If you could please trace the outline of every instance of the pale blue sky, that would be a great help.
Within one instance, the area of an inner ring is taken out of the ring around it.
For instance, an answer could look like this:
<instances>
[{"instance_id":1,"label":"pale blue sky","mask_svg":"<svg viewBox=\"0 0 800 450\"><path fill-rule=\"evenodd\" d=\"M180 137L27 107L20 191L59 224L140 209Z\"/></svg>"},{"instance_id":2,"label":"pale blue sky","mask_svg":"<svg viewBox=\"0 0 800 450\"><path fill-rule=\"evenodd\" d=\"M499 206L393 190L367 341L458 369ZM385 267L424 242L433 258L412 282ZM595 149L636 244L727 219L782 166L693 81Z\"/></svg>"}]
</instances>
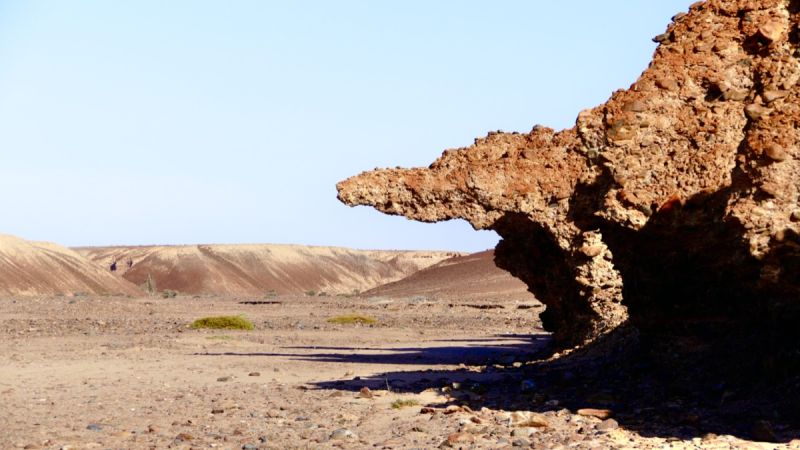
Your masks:
<instances>
[{"instance_id":1,"label":"pale blue sky","mask_svg":"<svg viewBox=\"0 0 800 450\"><path fill-rule=\"evenodd\" d=\"M493 247L497 239L493 232L476 232L464 221L424 225L364 208L349 208L336 201L335 182L373 167L429 165L445 148L465 146L490 130L529 131L536 122L557 128L571 127L579 110L604 102L613 90L628 87L646 67L655 46L649 39L662 32L673 14L685 10L693 0L544 2L540 1L283 1L0 1L0 232L71 245L273 242L346 246L360 248L422 248L477 250Z\"/></svg>"}]
</instances>

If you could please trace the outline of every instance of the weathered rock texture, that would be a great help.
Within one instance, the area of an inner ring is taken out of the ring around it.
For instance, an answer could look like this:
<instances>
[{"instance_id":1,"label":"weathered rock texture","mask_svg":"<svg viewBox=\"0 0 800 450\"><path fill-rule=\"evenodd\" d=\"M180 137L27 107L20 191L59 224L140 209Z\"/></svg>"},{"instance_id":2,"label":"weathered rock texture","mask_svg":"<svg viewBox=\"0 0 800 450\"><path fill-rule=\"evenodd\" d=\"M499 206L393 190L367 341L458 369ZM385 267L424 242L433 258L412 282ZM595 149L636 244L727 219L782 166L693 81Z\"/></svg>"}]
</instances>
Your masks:
<instances>
[{"instance_id":1,"label":"weathered rock texture","mask_svg":"<svg viewBox=\"0 0 800 450\"><path fill-rule=\"evenodd\" d=\"M584 343L627 323L642 328L669 315L786 315L798 305L800 264L798 235L800 176L800 111L799 0L711 0L694 4L687 14L679 13L661 36L651 65L629 89L615 92L605 104L579 113L575 127L558 132L538 125L529 133L490 133L467 148L448 150L428 168L375 170L339 183L339 199L350 205L368 205L388 213L428 222L462 218L478 229L495 229L503 238L496 251L496 263L524 281L548 309L543 320L562 345Z\"/></svg>"}]
</instances>

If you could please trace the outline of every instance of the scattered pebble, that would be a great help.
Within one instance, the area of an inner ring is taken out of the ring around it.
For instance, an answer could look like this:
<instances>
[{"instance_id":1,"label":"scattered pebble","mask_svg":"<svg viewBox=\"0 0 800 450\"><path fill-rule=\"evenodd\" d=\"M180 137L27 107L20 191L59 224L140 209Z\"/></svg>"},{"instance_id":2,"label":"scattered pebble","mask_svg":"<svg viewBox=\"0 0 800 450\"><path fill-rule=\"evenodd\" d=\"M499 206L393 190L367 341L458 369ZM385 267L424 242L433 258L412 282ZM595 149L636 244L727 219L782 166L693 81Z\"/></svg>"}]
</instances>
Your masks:
<instances>
[{"instance_id":1,"label":"scattered pebble","mask_svg":"<svg viewBox=\"0 0 800 450\"><path fill-rule=\"evenodd\" d=\"M517 438L512 441L512 446L515 447L530 447L530 441L524 438Z\"/></svg>"},{"instance_id":2,"label":"scattered pebble","mask_svg":"<svg viewBox=\"0 0 800 450\"><path fill-rule=\"evenodd\" d=\"M605 419L597 425L596 429L599 431L610 431L618 428L619 426L617 421L613 419Z\"/></svg>"},{"instance_id":3,"label":"scattered pebble","mask_svg":"<svg viewBox=\"0 0 800 450\"><path fill-rule=\"evenodd\" d=\"M578 415L586 417L595 417L601 419L609 419L612 415L612 411L608 409L586 408L582 408L577 411Z\"/></svg>"},{"instance_id":4,"label":"scattered pebble","mask_svg":"<svg viewBox=\"0 0 800 450\"><path fill-rule=\"evenodd\" d=\"M510 426L517 427L547 427L550 425L548 419L543 414L526 411L518 411L508 414L508 422Z\"/></svg>"},{"instance_id":5,"label":"scattered pebble","mask_svg":"<svg viewBox=\"0 0 800 450\"><path fill-rule=\"evenodd\" d=\"M345 428L341 428L333 431L330 436L330 439L335 440L350 439L355 437L354 433L350 430Z\"/></svg>"},{"instance_id":6,"label":"scattered pebble","mask_svg":"<svg viewBox=\"0 0 800 450\"><path fill-rule=\"evenodd\" d=\"M359 393L359 397L362 398L373 398L373 394L371 390L367 387L365 386L360 389Z\"/></svg>"},{"instance_id":7,"label":"scattered pebble","mask_svg":"<svg viewBox=\"0 0 800 450\"><path fill-rule=\"evenodd\" d=\"M179 433L175 438L176 441L184 442L187 441L191 441L193 438L193 436L187 433Z\"/></svg>"}]
</instances>

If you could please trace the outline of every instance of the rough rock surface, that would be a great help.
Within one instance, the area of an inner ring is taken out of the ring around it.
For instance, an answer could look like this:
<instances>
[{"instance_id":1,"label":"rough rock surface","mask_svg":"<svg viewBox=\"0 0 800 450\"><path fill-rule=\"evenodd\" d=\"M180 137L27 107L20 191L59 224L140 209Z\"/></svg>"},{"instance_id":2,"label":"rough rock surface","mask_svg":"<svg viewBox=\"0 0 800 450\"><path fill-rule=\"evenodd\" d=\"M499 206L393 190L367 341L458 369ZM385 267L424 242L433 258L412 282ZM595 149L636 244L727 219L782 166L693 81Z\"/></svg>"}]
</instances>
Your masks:
<instances>
[{"instance_id":1,"label":"rough rock surface","mask_svg":"<svg viewBox=\"0 0 800 450\"><path fill-rule=\"evenodd\" d=\"M799 2L783 0L710 0L693 4L688 14L677 14L665 32L654 39L660 43L649 67L629 89L616 91L605 104L579 113L575 127L558 132L538 125L529 133L492 132L467 148L448 150L428 168L374 170L339 183L339 199L350 205L370 205L386 213L428 222L460 218L468 221L477 229L494 229L504 238L496 250L496 263L524 281L547 308L543 321L563 346L585 343L629 323L639 330L668 316L785 317L796 310L800 284L800 240L798 236L800 177L800 99Z\"/></svg>"}]
</instances>

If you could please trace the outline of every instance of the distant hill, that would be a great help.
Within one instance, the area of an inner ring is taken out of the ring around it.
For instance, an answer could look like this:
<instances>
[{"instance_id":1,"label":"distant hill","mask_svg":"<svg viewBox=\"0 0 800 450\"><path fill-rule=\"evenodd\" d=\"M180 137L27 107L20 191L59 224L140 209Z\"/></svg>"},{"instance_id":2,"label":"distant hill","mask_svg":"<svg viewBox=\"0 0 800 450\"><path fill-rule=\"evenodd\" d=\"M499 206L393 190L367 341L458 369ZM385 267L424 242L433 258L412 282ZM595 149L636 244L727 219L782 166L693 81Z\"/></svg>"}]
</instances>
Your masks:
<instances>
[{"instance_id":1,"label":"distant hill","mask_svg":"<svg viewBox=\"0 0 800 450\"><path fill-rule=\"evenodd\" d=\"M331 247L262 244L242 245L133 246L125 247L87 247L74 249L110 272L112 267L118 276L136 285L144 285L149 275L154 279L158 290L169 289L188 294L261 295L271 291L281 294L300 294L310 291L334 294L368 290L376 286L401 279L413 273L459 254L454 252L416 251L370 251Z\"/></svg>"},{"instance_id":2,"label":"distant hill","mask_svg":"<svg viewBox=\"0 0 800 450\"><path fill-rule=\"evenodd\" d=\"M111 274L104 268L90 261L73 250L51 243L27 241L13 236L0 234L0 296L72 295L80 293L100 295L116 294L141 295L141 290L134 285Z\"/></svg>"},{"instance_id":3,"label":"distant hill","mask_svg":"<svg viewBox=\"0 0 800 450\"><path fill-rule=\"evenodd\" d=\"M529 301L535 300L534 296L528 292L525 284L494 264L494 252L491 250L467 255L460 255L443 261L412 274L402 280L388 283L370 290L361 295L368 296L403 297L424 296L435 298L457 300L483 300L487 299Z\"/></svg>"}]
</instances>

